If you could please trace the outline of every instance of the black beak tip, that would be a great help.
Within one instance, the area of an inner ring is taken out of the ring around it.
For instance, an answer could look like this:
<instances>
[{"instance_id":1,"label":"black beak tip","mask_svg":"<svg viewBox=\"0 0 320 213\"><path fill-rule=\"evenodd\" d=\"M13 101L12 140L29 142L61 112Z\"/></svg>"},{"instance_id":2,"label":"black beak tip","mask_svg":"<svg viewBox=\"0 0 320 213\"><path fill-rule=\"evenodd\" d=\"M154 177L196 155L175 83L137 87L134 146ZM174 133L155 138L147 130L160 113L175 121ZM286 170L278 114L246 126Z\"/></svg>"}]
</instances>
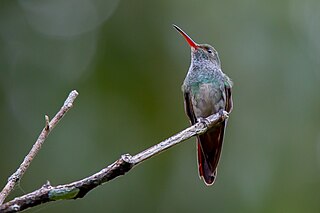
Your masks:
<instances>
[{"instance_id":1,"label":"black beak tip","mask_svg":"<svg viewBox=\"0 0 320 213\"><path fill-rule=\"evenodd\" d=\"M177 25L173 24L172 25L177 31L181 32L181 30Z\"/></svg>"}]
</instances>

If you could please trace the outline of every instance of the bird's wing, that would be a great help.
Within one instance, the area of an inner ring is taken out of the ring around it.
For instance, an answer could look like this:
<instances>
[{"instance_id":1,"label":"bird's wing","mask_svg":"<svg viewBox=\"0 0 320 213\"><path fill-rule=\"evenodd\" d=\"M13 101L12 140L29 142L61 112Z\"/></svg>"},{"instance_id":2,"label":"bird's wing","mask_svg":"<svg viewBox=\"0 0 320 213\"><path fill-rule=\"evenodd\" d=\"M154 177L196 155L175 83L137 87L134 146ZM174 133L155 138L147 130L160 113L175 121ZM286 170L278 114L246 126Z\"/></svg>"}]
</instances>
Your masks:
<instances>
[{"instance_id":1,"label":"bird's wing","mask_svg":"<svg viewBox=\"0 0 320 213\"><path fill-rule=\"evenodd\" d=\"M228 86L225 86L226 100L226 105L225 109L229 114L232 111L233 107L232 92L232 88Z\"/></svg>"},{"instance_id":2,"label":"bird's wing","mask_svg":"<svg viewBox=\"0 0 320 213\"><path fill-rule=\"evenodd\" d=\"M197 120L194 113L192 104L190 94L189 92L184 91L184 103L185 111L190 120L190 121L192 125L196 123L197 121Z\"/></svg>"}]
</instances>

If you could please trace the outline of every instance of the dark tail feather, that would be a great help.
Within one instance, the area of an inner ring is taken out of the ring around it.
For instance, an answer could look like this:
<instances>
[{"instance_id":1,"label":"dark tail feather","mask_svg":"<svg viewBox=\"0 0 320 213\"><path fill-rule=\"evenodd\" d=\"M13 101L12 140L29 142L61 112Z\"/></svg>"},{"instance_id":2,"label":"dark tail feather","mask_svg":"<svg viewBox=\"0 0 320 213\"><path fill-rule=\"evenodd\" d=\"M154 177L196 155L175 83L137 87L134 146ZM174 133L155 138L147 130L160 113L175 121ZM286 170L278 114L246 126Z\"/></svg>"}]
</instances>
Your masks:
<instances>
[{"instance_id":1,"label":"dark tail feather","mask_svg":"<svg viewBox=\"0 0 320 213\"><path fill-rule=\"evenodd\" d=\"M200 135L197 139L198 141L198 160L199 176L202 177L206 185L211 185L214 183L217 173L217 168L221 153L224 135L224 131L226 123L226 121L223 121L223 122L210 130L204 134Z\"/></svg>"}]
</instances>

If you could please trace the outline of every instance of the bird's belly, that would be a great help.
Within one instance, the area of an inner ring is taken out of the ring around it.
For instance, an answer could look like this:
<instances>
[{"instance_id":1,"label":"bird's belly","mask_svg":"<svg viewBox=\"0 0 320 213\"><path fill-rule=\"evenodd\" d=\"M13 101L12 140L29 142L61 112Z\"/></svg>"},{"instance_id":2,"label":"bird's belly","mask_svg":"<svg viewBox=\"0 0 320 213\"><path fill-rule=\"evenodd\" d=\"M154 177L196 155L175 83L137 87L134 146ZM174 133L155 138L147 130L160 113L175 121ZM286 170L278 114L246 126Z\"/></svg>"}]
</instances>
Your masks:
<instances>
[{"instance_id":1,"label":"bird's belly","mask_svg":"<svg viewBox=\"0 0 320 213\"><path fill-rule=\"evenodd\" d=\"M203 84L199 85L198 91L192 95L193 108L196 118L202 117L203 118L211 115L217 112L221 109L224 109L225 105L225 103L221 89L216 87L212 84L207 83L209 84Z\"/></svg>"}]
</instances>

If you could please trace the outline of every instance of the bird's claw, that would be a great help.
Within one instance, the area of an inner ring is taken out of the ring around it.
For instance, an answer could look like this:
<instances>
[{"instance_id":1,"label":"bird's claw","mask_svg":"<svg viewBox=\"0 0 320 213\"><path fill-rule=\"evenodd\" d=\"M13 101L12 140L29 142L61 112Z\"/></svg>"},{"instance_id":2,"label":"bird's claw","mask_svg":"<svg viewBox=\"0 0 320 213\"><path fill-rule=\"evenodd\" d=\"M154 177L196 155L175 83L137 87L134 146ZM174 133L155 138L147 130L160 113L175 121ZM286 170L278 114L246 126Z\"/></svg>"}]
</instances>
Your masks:
<instances>
[{"instance_id":1,"label":"bird's claw","mask_svg":"<svg viewBox=\"0 0 320 213\"><path fill-rule=\"evenodd\" d=\"M229 118L229 113L224 110L219 110L219 114L224 121L226 119Z\"/></svg>"},{"instance_id":2,"label":"bird's claw","mask_svg":"<svg viewBox=\"0 0 320 213\"><path fill-rule=\"evenodd\" d=\"M205 119L207 118L200 117L196 119L198 120L196 121L203 123L205 126L209 126L210 124L209 120Z\"/></svg>"}]
</instances>

